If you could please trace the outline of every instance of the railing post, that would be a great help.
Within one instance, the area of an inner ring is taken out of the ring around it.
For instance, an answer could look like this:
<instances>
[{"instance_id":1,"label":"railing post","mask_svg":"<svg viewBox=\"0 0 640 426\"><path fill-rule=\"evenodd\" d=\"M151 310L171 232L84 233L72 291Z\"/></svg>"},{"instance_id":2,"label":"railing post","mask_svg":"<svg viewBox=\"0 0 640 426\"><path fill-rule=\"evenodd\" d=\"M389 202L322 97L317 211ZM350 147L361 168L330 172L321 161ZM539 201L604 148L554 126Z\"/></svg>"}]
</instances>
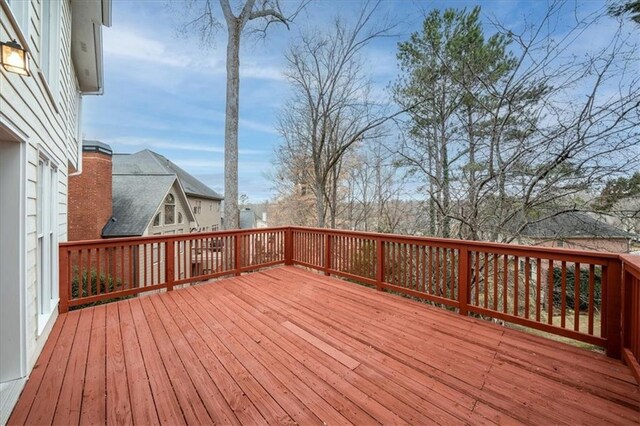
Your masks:
<instances>
[{"instance_id":1,"label":"railing post","mask_svg":"<svg viewBox=\"0 0 640 426\"><path fill-rule=\"evenodd\" d=\"M330 274L329 270L331 269L331 241L332 241L331 237L332 236L327 233L324 237L324 275L329 276Z\"/></svg>"},{"instance_id":2,"label":"railing post","mask_svg":"<svg viewBox=\"0 0 640 426\"><path fill-rule=\"evenodd\" d=\"M376 240L376 252L377 250L376 259L376 288L378 291L382 291L382 285L384 278L384 242L381 237Z\"/></svg>"},{"instance_id":3,"label":"railing post","mask_svg":"<svg viewBox=\"0 0 640 426\"><path fill-rule=\"evenodd\" d=\"M618 359L621 359L622 345L622 285L621 287L622 276L621 259L611 259L603 272L606 274L606 283L607 287L604 293L606 296L605 304L606 302L606 333L607 343L606 352L607 356Z\"/></svg>"},{"instance_id":4,"label":"railing post","mask_svg":"<svg viewBox=\"0 0 640 426\"><path fill-rule=\"evenodd\" d=\"M174 244L174 240L165 240L165 280L167 284L167 291L172 291L175 279L175 267Z\"/></svg>"},{"instance_id":5,"label":"railing post","mask_svg":"<svg viewBox=\"0 0 640 426\"><path fill-rule=\"evenodd\" d=\"M58 310L60 314L68 312L70 291L70 272L69 251L65 247L59 246L59 301Z\"/></svg>"},{"instance_id":6,"label":"railing post","mask_svg":"<svg viewBox=\"0 0 640 426\"><path fill-rule=\"evenodd\" d=\"M468 316L468 307L470 291L469 292L470 282L470 272L471 264L468 247L462 247L459 249L458 266L458 293L459 311L460 315Z\"/></svg>"},{"instance_id":7,"label":"railing post","mask_svg":"<svg viewBox=\"0 0 640 426\"><path fill-rule=\"evenodd\" d=\"M287 228L284 232L284 265L293 265L293 231L291 228Z\"/></svg>"},{"instance_id":8,"label":"railing post","mask_svg":"<svg viewBox=\"0 0 640 426\"><path fill-rule=\"evenodd\" d=\"M235 275L240 277L241 273L242 262L241 255L241 248L242 244L241 239L241 235L236 233L235 238L234 259L234 263Z\"/></svg>"}]
</instances>

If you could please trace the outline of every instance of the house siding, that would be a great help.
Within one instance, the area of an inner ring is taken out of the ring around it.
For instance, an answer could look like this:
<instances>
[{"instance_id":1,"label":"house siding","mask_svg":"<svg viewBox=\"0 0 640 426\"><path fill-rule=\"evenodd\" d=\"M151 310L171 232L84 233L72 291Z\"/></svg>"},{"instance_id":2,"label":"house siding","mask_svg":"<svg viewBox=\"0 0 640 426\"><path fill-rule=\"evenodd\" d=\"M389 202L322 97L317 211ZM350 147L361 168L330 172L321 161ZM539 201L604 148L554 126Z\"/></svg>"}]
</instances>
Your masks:
<instances>
[{"instance_id":1,"label":"house siding","mask_svg":"<svg viewBox=\"0 0 640 426\"><path fill-rule=\"evenodd\" d=\"M187 197L197 222L196 232L206 232L220 230L221 228L221 203L222 202L205 198L188 195ZM202 207L198 210L196 208L198 207Z\"/></svg>"},{"instance_id":2,"label":"house siding","mask_svg":"<svg viewBox=\"0 0 640 426\"><path fill-rule=\"evenodd\" d=\"M44 344L58 312L55 308L46 327L39 327L44 330L38 335L37 284L37 264L36 203L39 152L45 153L57 167L57 238L59 242L67 240L67 169L70 164L77 164L78 131L77 127L80 102L80 92L70 54L71 48L71 6L69 0L61 0L60 5L59 62L56 67L58 84L49 88L52 93L52 98L39 75L40 53L41 1L31 0L29 27L27 31L31 52L30 63L31 77L25 77L0 71L0 120L11 125L26 136L26 162L25 166L26 182L26 216L25 220L26 240L26 343L27 372L31 370ZM0 0L0 39L18 39L17 29L12 26L6 11L7 4Z\"/></svg>"}]
</instances>

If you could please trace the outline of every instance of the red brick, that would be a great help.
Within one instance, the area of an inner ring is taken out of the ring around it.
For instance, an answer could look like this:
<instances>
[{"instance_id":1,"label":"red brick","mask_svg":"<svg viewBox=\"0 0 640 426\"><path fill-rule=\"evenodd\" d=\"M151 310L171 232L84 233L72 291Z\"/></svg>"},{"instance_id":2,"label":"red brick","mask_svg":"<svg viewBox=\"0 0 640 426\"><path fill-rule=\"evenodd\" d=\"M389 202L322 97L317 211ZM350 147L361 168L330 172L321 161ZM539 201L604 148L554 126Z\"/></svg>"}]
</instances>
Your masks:
<instances>
[{"instance_id":1,"label":"red brick","mask_svg":"<svg viewBox=\"0 0 640 426\"><path fill-rule=\"evenodd\" d=\"M102 230L112 214L112 162L111 155L99 152L83 152L83 170L80 175L69 177L68 202L68 241L100 239Z\"/></svg>"}]
</instances>

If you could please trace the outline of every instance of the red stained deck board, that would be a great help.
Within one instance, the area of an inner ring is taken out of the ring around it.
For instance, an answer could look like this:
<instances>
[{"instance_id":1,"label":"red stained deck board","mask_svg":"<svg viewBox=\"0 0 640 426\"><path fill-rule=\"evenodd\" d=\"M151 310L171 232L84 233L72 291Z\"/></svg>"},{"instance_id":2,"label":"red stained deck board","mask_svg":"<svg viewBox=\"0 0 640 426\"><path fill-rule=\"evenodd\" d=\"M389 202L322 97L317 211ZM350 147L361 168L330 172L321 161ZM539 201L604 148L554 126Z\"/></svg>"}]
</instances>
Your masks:
<instances>
[{"instance_id":1,"label":"red stained deck board","mask_svg":"<svg viewBox=\"0 0 640 426\"><path fill-rule=\"evenodd\" d=\"M501 327L293 267L284 267L72 312L59 317L8 424L55 423L76 424L133 423L137 424L232 423L255 424L291 423L452 423L491 424L593 423L640 424L640 391L629 369L620 362L563 344Z\"/></svg>"}]
</instances>

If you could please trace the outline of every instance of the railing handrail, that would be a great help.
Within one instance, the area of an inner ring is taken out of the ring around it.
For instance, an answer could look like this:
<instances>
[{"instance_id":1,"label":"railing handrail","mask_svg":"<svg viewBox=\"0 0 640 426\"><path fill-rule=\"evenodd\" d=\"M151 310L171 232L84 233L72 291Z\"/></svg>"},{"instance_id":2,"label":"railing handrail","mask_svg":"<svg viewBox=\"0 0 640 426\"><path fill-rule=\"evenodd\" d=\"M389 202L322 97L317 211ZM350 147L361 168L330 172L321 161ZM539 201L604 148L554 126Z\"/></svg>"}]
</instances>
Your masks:
<instances>
[{"instance_id":1,"label":"railing handrail","mask_svg":"<svg viewBox=\"0 0 640 426\"><path fill-rule=\"evenodd\" d=\"M117 237L111 238L87 240L70 241L58 243L60 247L98 246L125 245L129 243L148 243L170 241L183 240L190 236L196 235L199 237L221 237L246 234L267 233L280 230L285 231L292 227L269 227L267 228L259 228L200 232L181 234L168 234L148 236Z\"/></svg>"},{"instance_id":2,"label":"railing handrail","mask_svg":"<svg viewBox=\"0 0 640 426\"><path fill-rule=\"evenodd\" d=\"M618 256L624 263L624 269L632 274L637 278L640 279L640 256L638 255L622 254Z\"/></svg>"},{"instance_id":3,"label":"railing handrail","mask_svg":"<svg viewBox=\"0 0 640 426\"><path fill-rule=\"evenodd\" d=\"M365 237L375 239L382 238L388 240L397 240L410 241L439 244L454 248L466 247L500 249L506 249L512 251L526 251L540 253L559 254L589 258L600 259L607 259L620 260L620 254L583 249L575 249L518 244L481 241L434 237L372 232L368 231L356 231L327 228L320 228L296 226L291 226L290 229L311 232L324 233Z\"/></svg>"}]
</instances>

